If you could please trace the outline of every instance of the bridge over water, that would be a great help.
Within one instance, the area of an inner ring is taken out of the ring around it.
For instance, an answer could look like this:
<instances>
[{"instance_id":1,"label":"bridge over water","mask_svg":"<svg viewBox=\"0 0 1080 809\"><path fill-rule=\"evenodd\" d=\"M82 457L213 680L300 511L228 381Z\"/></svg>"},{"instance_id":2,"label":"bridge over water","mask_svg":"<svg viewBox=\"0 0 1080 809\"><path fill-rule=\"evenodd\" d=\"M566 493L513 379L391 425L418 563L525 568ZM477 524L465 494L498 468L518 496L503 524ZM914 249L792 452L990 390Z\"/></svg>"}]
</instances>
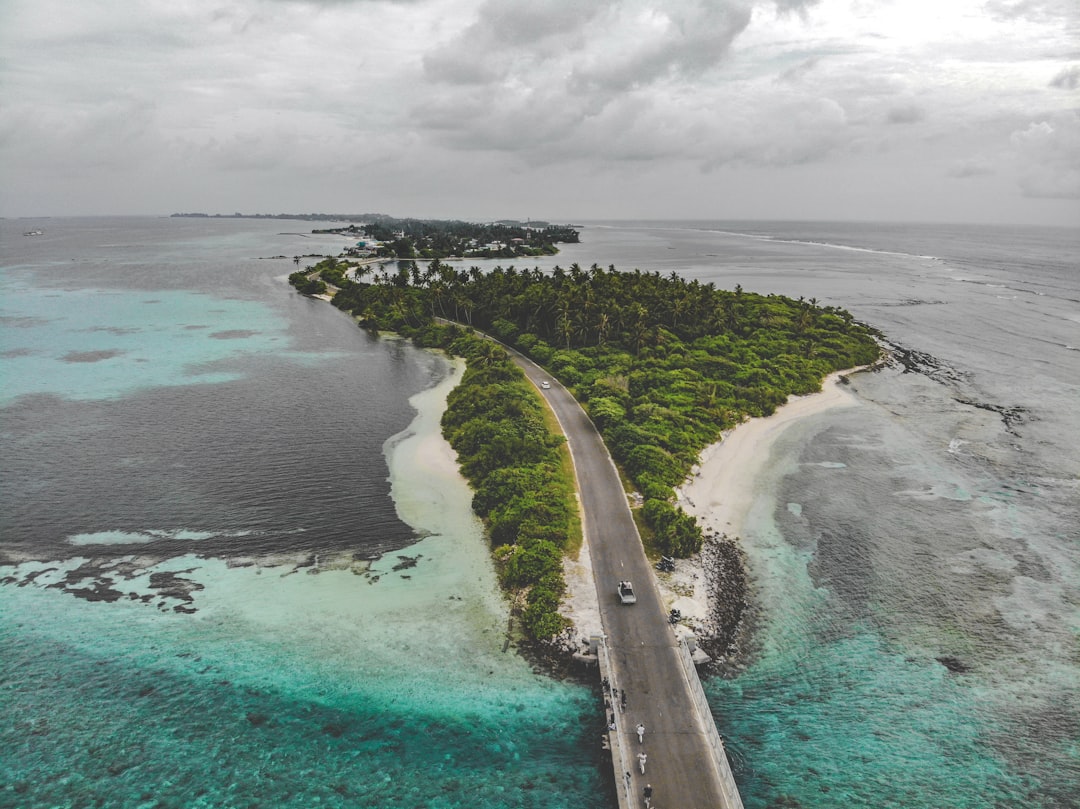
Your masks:
<instances>
[{"instance_id":1,"label":"bridge over water","mask_svg":"<svg viewBox=\"0 0 1080 809\"><path fill-rule=\"evenodd\" d=\"M643 807L643 789L647 783L653 786L653 805L665 809L743 809L721 740L688 650L677 639L670 625L618 474L598 431L573 397L553 379L543 392L561 424L573 458L581 501L584 526L598 590L605 640L599 649L601 677L606 677L620 695L614 707L616 730L609 734L620 807ZM511 352L518 364L537 386L550 376L530 361ZM616 593L619 580L633 581L638 603L623 606ZM645 775L639 771L637 753L646 753ZM640 744L634 728L640 723L647 728ZM618 707L623 693L627 696L625 710Z\"/></svg>"}]
</instances>

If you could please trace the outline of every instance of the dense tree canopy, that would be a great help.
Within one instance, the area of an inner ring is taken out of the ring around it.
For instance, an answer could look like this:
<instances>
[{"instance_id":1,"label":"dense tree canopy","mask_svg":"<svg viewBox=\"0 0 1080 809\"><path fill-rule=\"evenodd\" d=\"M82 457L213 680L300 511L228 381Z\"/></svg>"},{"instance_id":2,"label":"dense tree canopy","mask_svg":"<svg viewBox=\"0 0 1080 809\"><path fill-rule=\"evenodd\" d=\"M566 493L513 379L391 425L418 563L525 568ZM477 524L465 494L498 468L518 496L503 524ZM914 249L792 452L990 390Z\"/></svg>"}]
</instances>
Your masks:
<instances>
[{"instance_id":1,"label":"dense tree canopy","mask_svg":"<svg viewBox=\"0 0 1080 809\"><path fill-rule=\"evenodd\" d=\"M572 390L596 423L615 459L644 497L642 513L661 552L683 556L699 550L702 536L695 522L673 503L673 488L685 478L701 451L746 417L769 415L791 395L816 392L827 373L873 362L880 353L871 331L841 309L817 306L817 301L724 290L672 275L577 266L547 272L509 267L461 269L436 260L423 269L411 262L398 262L394 271L383 269L368 281L322 276L339 288L333 303L357 316L365 327L412 335L424 344L447 344L447 333L460 340L460 331L438 325L447 320L487 332L531 357ZM510 549L502 552L504 577L515 583L529 578L550 583L534 601L543 604L559 587L549 581L551 571L536 559L536 543L561 544L550 528L566 518L557 503L524 503L544 465L537 448L544 445L525 410L536 397L508 379L512 370L492 343L469 344L471 387L453 401L444 424L477 493L473 505L488 522L493 541ZM517 458L530 465L527 470L512 469Z\"/></svg>"},{"instance_id":2,"label":"dense tree canopy","mask_svg":"<svg viewBox=\"0 0 1080 809\"><path fill-rule=\"evenodd\" d=\"M565 439L552 433L545 422L542 405L521 372L497 345L452 327L440 327L421 335L421 342L434 339L468 360L468 368L460 384L451 392L442 422L444 435L456 451L461 468L474 490L473 509L486 523L503 585L523 593L522 624L532 638L550 638L566 626L557 609L565 587L562 572L562 557L568 541L580 531L574 496L574 483L563 466L560 449Z\"/></svg>"}]
</instances>

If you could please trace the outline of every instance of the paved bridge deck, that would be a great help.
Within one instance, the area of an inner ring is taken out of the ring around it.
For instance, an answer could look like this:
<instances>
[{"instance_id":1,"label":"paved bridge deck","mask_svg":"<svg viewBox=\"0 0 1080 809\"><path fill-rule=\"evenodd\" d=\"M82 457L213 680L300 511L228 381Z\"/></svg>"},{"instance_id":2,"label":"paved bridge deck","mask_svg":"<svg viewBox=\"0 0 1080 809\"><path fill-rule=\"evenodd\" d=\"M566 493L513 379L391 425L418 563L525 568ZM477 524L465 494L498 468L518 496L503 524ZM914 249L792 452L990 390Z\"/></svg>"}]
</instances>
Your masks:
<instances>
[{"instance_id":1,"label":"paved bridge deck","mask_svg":"<svg viewBox=\"0 0 1080 809\"><path fill-rule=\"evenodd\" d=\"M606 640L602 652L601 673L618 692L617 706L625 692L626 708L616 710L616 731L610 734L620 807L643 807L643 788L647 783L653 786L653 806L659 809L743 809L715 724L687 650L678 642L670 625L618 474L595 427L569 392L552 379L550 388L542 390L565 432L577 475L585 531L597 586ZM619 580L632 580L638 603L623 606L616 593ZM551 377L525 358L514 358L536 385ZM639 771L637 753L646 753L645 775ZM645 725L644 741L639 743L635 728L640 723Z\"/></svg>"}]
</instances>

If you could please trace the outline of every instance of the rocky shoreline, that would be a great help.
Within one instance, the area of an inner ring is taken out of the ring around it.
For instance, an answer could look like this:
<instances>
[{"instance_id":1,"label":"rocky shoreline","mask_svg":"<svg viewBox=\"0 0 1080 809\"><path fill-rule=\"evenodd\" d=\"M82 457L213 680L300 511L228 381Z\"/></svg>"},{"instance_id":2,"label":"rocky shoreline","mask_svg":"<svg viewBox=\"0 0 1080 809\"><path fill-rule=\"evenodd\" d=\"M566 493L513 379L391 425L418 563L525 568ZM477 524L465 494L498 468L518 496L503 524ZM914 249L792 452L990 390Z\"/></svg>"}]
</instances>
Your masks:
<instances>
[{"instance_id":1,"label":"rocky shoreline","mask_svg":"<svg viewBox=\"0 0 1080 809\"><path fill-rule=\"evenodd\" d=\"M708 532L701 553L701 567L705 576L709 614L709 622L704 633L697 638L701 648L712 658L706 667L708 672L719 674L739 663L745 653L747 636L745 619L749 609L749 587L746 558L738 539Z\"/></svg>"},{"instance_id":2,"label":"rocky shoreline","mask_svg":"<svg viewBox=\"0 0 1080 809\"><path fill-rule=\"evenodd\" d=\"M711 660L701 668L702 673L723 676L743 668L749 651L752 634L748 629L748 620L752 615L749 578L745 555L737 538L707 530L702 550L688 559L677 560L675 572L657 572L656 580L666 607L678 609L684 616L672 627L677 637L693 636ZM567 603L571 626L551 640L541 642L518 637L511 644L530 664L535 672L560 680L569 680L588 685L597 685L595 659L583 654L588 645L588 635L597 630L599 617L589 610Z\"/></svg>"}]
</instances>

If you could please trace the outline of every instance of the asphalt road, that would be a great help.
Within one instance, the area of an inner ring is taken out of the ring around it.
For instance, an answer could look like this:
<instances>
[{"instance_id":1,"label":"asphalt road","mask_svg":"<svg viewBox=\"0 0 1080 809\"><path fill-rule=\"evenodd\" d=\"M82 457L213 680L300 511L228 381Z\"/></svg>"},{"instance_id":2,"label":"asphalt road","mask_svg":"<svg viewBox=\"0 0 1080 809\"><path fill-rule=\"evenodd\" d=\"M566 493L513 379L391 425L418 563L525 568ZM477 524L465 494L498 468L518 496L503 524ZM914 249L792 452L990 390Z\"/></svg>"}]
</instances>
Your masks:
<instances>
[{"instance_id":1,"label":"asphalt road","mask_svg":"<svg viewBox=\"0 0 1080 809\"><path fill-rule=\"evenodd\" d=\"M660 809L727 809L728 805L702 723L713 723L712 716L699 716L680 659L677 641L655 583L654 573L645 555L619 475L596 428L570 393L529 360L515 355L515 361L539 389L546 379L552 387L542 390L565 432L576 470L585 530L598 589L603 624L616 688L626 694L627 707L617 718L619 740L631 765L632 806L643 806L643 789L647 782L653 786L653 807ZM616 592L619 580L632 580L638 603L622 606ZM640 773L636 756L643 751L647 756L645 776ZM635 729L639 722L645 725L644 743L639 744Z\"/></svg>"}]
</instances>

